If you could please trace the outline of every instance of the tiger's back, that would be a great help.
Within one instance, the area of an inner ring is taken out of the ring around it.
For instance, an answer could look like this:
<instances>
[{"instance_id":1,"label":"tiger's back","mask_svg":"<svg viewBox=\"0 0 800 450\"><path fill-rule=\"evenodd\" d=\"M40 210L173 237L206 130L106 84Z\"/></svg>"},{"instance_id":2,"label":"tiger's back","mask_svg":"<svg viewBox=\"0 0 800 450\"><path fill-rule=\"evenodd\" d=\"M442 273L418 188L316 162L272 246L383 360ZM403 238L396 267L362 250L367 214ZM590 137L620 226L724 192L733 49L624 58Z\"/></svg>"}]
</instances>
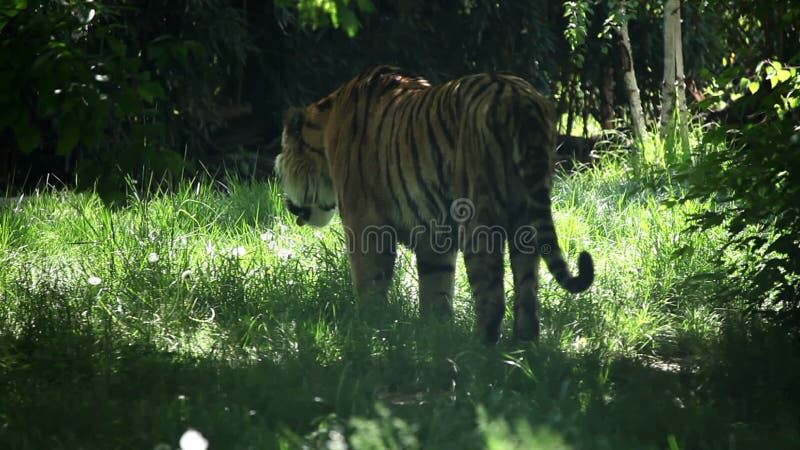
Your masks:
<instances>
[{"instance_id":1,"label":"tiger's back","mask_svg":"<svg viewBox=\"0 0 800 450\"><path fill-rule=\"evenodd\" d=\"M288 142L317 138L329 171L320 176L329 178L347 233L352 272L357 293L364 301L384 297L393 271L395 245L400 242L410 246L416 253L420 282L420 307L423 315L452 312L453 279L456 251L462 249L478 314L476 329L489 340L498 340L504 307L502 280L504 247L509 245L515 282L515 335L524 339L538 336L537 263L542 256L558 282L573 293L587 289L593 278L593 265L588 253L582 253L579 262L580 276L572 277L560 252L552 220L550 200L555 133L552 110L548 102L525 81L510 74L476 74L435 86L422 79L387 66L379 66L352 80L303 112L302 126L285 127L283 161L303 160ZM282 176L285 187L293 182ZM280 173L287 173L286 167L278 167Z\"/></svg>"}]
</instances>

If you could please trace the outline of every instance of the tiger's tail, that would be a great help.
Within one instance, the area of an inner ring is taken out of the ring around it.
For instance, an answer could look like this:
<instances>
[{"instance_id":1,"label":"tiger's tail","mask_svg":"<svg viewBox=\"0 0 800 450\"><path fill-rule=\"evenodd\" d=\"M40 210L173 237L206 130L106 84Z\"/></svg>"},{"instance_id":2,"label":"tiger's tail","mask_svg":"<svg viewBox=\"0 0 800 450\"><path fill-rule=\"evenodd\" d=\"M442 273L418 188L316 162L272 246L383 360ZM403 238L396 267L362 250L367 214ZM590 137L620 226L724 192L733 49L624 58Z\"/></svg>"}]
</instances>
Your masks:
<instances>
[{"instance_id":1,"label":"tiger's tail","mask_svg":"<svg viewBox=\"0 0 800 450\"><path fill-rule=\"evenodd\" d=\"M552 158L556 148L555 115L547 101L542 98L519 96L517 107L521 109L518 138L514 150L514 161L527 192L527 210L531 216L529 223L535 228L537 248L557 283L571 293L579 293L589 288L594 279L594 265L591 255L585 251L580 252L578 259L578 274L574 275L570 272L559 244L553 220L551 202L552 170Z\"/></svg>"}]
</instances>

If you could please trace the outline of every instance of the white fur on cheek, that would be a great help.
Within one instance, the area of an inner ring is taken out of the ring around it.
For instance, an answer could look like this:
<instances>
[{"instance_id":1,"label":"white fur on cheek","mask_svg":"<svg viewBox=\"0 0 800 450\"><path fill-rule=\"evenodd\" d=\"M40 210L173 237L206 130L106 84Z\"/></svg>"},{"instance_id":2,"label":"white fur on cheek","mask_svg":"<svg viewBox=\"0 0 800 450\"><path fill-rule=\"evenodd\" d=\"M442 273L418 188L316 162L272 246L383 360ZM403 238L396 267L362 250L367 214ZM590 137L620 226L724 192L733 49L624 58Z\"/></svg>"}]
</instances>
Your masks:
<instances>
[{"instance_id":1,"label":"white fur on cheek","mask_svg":"<svg viewBox=\"0 0 800 450\"><path fill-rule=\"evenodd\" d=\"M282 165L283 159L283 155L282 153L277 156L277 157L274 164L274 170L279 179L282 179L283 175L283 169Z\"/></svg>"},{"instance_id":2,"label":"white fur on cheek","mask_svg":"<svg viewBox=\"0 0 800 450\"><path fill-rule=\"evenodd\" d=\"M289 199L296 204L300 205L302 200L302 192L304 191L304 187L299 187L294 185L291 178L291 174L284 165L286 163L285 159L285 155L282 153L276 157L274 168L284 192Z\"/></svg>"},{"instance_id":3,"label":"white fur on cheek","mask_svg":"<svg viewBox=\"0 0 800 450\"><path fill-rule=\"evenodd\" d=\"M326 211L321 209L315 206L311 207L311 215L309 219L306 223L314 227L322 227L328 224L331 220L336 210L332 210Z\"/></svg>"},{"instance_id":4,"label":"white fur on cheek","mask_svg":"<svg viewBox=\"0 0 800 450\"><path fill-rule=\"evenodd\" d=\"M304 223L314 227L322 227L328 224L336 211L332 209L327 209L336 204L336 195L329 178L323 175L319 163L325 163L313 158L305 159L308 155L299 155L285 149L275 160L275 171L278 176L285 195L291 202L300 207L310 208L311 213L308 220L300 220ZM323 205L326 209L318 207Z\"/></svg>"}]
</instances>

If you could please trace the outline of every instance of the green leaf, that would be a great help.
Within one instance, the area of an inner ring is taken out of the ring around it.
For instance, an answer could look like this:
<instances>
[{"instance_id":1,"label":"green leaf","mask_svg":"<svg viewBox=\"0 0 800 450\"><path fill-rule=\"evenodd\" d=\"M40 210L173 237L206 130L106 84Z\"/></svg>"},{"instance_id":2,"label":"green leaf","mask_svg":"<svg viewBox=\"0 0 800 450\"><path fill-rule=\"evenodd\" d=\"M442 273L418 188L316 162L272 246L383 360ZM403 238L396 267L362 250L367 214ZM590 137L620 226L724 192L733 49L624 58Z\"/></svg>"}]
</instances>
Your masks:
<instances>
[{"instance_id":1,"label":"green leaf","mask_svg":"<svg viewBox=\"0 0 800 450\"><path fill-rule=\"evenodd\" d=\"M343 10L340 10L339 19L341 25L345 30L350 38L355 37L358 31L360 25L356 16L353 11L348 8L344 8Z\"/></svg>"},{"instance_id":2,"label":"green leaf","mask_svg":"<svg viewBox=\"0 0 800 450\"><path fill-rule=\"evenodd\" d=\"M146 102L151 103L156 99L161 99L165 98L165 92L161 86L161 85L155 82L145 82L136 87L139 94Z\"/></svg>"},{"instance_id":3,"label":"green leaf","mask_svg":"<svg viewBox=\"0 0 800 450\"><path fill-rule=\"evenodd\" d=\"M739 80L739 88L740 90L744 90L747 86L749 82L750 81L746 78L742 78L740 79Z\"/></svg>"},{"instance_id":4,"label":"green leaf","mask_svg":"<svg viewBox=\"0 0 800 450\"><path fill-rule=\"evenodd\" d=\"M788 70L784 69L780 69L777 73L777 77L780 82L784 82L788 80L791 76L791 72Z\"/></svg>"},{"instance_id":5,"label":"green leaf","mask_svg":"<svg viewBox=\"0 0 800 450\"><path fill-rule=\"evenodd\" d=\"M7 0L4 0L3 5L4 6L0 6L0 32L4 27L4 26L20 12L27 8L27 0L13 0L9 5Z\"/></svg>"},{"instance_id":6,"label":"green leaf","mask_svg":"<svg viewBox=\"0 0 800 450\"><path fill-rule=\"evenodd\" d=\"M371 0L357 0L356 2L360 11L366 14L371 14L373 13L377 10Z\"/></svg>"},{"instance_id":7,"label":"green leaf","mask_svg":"<svg viewBox=\"0 0 800 450\"><path fill-rule=\"evenodd\" d=\"M759 89L760 88L760 84L758 81L754 80L748 83L747 87L751 94L755 94Z\"/></svg>"},{"instance_id":8,"label":"green leaf","mask_svg":"<svg viewBox=\"0 0 800 450\"><path fill-rule=\"evenodd\" d=\"M667 442L670 450L680 450L676 437L672 434L670 434L667 438Z\"/></svg>"}]
</instances>

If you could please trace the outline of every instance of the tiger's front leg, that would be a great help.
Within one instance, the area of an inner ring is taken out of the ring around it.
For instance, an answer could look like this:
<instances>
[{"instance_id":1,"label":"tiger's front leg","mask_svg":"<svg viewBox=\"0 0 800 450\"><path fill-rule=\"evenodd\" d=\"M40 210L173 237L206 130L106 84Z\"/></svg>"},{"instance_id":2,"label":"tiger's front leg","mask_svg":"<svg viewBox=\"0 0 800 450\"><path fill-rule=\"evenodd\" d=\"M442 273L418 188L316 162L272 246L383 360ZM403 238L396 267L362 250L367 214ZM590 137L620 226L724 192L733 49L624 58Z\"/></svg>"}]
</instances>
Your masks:
<instances>
[{"instance_id":1,"label":"tiger's front leg","mask_svg":"<svg viewBox=\"0 0 800 450\"><path fill-rule=\"evenodd\" d=\"M379 227L359 227L355 228L346 226L346 235L352 278L357 298L361 306L372 307L381 305L386 301L389 288L391 284L396 256L396 239L394 235Z\"/></svg>"}]
</instances>

